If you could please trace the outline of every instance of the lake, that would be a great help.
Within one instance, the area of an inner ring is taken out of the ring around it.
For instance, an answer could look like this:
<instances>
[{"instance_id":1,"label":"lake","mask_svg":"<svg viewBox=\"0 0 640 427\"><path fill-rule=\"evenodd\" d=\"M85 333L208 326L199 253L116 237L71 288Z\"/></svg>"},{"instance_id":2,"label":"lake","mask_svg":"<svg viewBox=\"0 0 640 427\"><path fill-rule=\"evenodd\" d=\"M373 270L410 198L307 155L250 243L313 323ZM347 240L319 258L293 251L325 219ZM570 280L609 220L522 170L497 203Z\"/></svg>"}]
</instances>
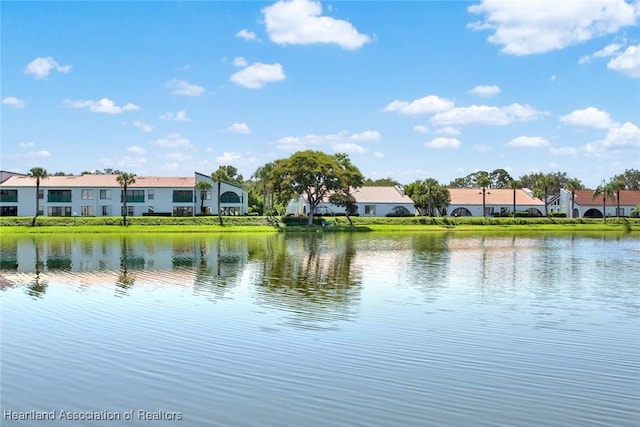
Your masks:
<instances>
[{"instance_id":1,"label":"lake","mask_svg":"<svg viewBox=\"0 0 640 427\"><path fill-rule=\"evenodd\" d=\"M1 237L1 402L3 426L73 425L78 426L584 426L636 426L640 424L640 242L638 235L522 234L511 235L422 233L292 234L243 235L32 236Z\"/></svg>"}]
</instances>

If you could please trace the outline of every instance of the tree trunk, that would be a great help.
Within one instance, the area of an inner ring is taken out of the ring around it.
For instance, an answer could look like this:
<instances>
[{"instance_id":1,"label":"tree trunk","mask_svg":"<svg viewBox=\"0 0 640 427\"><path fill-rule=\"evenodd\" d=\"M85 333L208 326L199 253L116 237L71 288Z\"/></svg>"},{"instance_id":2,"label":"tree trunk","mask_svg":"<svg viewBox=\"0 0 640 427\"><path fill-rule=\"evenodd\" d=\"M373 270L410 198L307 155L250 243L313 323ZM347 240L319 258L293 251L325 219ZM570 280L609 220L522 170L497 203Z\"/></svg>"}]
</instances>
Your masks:
<instances>
[{"instance_id":1,"label":"tree trunk","mask_svg":"<svg viewBox=\"0 0 640 427\"><path fill-rule=\"evenodd\" d=\"M571 218L574 218L575 199L575 192L572 192L571 207Z\"/></svg>"},{"instance_id":2,"label":"tree trunk","mask_svg":"<svg viewBox=\"0 0 640 427\"><path fill-rule=\"evenodd\" d=\"M221 188L221 183L219 179L218 178L217 187L217 206L219 221L220 226L224 225L223 224L222 215L220 208L221 194L220 196Z\"/></svg>"},{"instance_id":3,"label":"tree trunk","mask_svg":"<svg viewBox=\"0 0 640 427\"><path fill-rule=\"evenodd\" d=\"M483 217L486 217L486 191L485 187L482 188L483 206Z\"/></svg>"},{"instance_id":4,"label":"tree trunk","mask_svg":"<svg viewBox=\"0 0 640 427\"><path fill-rule=\"evenodd\" d=\"M39 191L40 183L40 179L39 176L36 180L36 211L34 217L32 221L32 226L35 226L39 211Z\"/></svg>"},{"instance_id":5,"label":"tree trunk","mask_svg":"<svg viewBox=\"0 0 640 427\"><path fill-rule=\"evenodd\" d=\"M126 227L127 223L127 184L123 185L123 210L122 214L123 218L123 222Z\"/></svg>"},{"instance_id":6,"label":"tree trunk","mask_svg":"<svg viewBox=\"0 0 640 427\"><path fill-rule=\"evenodd\" d=\"M514 187L513 192L513 218L516 218L516 190Z\"/></svg>"}]
</instances>

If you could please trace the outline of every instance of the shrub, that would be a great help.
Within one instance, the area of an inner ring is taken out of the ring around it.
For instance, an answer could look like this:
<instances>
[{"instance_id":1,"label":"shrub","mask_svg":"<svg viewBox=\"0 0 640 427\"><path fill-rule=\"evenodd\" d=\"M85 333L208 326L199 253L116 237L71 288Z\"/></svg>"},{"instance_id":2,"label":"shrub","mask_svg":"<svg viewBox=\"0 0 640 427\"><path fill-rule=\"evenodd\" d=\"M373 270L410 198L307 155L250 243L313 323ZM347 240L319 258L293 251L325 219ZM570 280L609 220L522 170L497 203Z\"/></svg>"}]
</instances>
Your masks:
<instances>
[{"instance_id":1,"label":"shrub","mask_svg":"<svg viewBox=\"0 0 640 427\"><path fill-rule=\"evenodd\" d=\"M568 215L564 212L553 212L548 215L551 217L562 218L566 218L567 216Z\"/></svg>"}]
</instances>

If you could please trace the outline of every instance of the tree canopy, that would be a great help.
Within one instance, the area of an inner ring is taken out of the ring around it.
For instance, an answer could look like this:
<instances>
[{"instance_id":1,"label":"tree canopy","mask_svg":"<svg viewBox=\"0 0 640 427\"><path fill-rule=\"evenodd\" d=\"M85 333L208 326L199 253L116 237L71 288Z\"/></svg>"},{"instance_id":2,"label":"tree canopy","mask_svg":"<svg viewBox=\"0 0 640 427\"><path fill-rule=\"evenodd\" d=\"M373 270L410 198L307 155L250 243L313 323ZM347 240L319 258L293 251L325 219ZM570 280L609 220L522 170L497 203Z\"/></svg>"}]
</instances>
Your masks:
<instances>
[{"instance_id":1,"label":"tree canopy","mask_svg":"<svg viewBox=\"0 0 640 427\"><path fill-rule=\"evenodd\" d=\"M458 178L450 182L449 187L452 188L477 188L478 184L477 184L479 177L485 177L489 179L489 184L485 187L490 188L509 188L509 181L513 180L508 172L504 169L499 168L492 171L493 172L481 171L476 171L464 177Z\"/></svg>"},{"instance_id":2,"label":"tree canopy","mask_svg":"<svg viewBox=\"0 0 640 427\"><path fill-rule=\"evenodd\" d=\"M612 181L621 181L624 185L623 189L630 190L640 190L640 170L632 169L626 169L624 173L617 175L612 178Z\"/></svg>"},{"instance_id":3,"label":"tree canopy","mask_svg":"<svg viewBox=\"0 0 640 427\"><path fill-rule=\"evenodd\" d=\"M405 192L411 199L421 215L425 214L429 216L437 216L445 214L450 201L450 193L448 189L433 178L429 178L422 181L418 180L404 187Z\"/></svg>"},{"instance_id":4,"label":"tree canopy","mask_svg":"<svg viewBox=\"0 0 640 427\"><path fill-rule=\"evenodd\" d=\"M285 204L294 197L305 196L310 208L309 217L309 224L313 224L313 217L316 207L333 193L338 192L347 193L351 187L356 188L362 186L364 178L358 168L353 165L346 154L339 153L334 155L330 155L320 151L308 150L296 152L288 158L275 161L271 176L274 190L281 202Z\"/></svg>"}]
</instances>

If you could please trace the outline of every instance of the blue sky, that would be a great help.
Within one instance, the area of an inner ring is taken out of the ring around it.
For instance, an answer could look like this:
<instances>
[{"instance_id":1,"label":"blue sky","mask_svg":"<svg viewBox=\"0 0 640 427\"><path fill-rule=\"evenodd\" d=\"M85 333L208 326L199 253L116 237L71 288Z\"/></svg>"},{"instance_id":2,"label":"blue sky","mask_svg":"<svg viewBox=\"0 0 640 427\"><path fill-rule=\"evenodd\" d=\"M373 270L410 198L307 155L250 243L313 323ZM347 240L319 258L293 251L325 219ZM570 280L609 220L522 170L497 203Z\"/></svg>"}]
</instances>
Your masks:
<instances>
[{"instance_id":1,"label":"blue sky","mask_svg":"<svg viewBox=\"0 0 640 427\"><path fill-rule=\"evenodd\" d=\"M565 172L592 188L626 169L640 169L640 2L619 0L559 1L343 1L321 2L298 0L271 2L166 1L162 2L1 2L1 58L1 169L22 172L41 165L51 173L115 168L143 175L183 176L214 171L220 165L234 165L247 179L260 165L305 149L347 153L367 178L391 177L403 183L432 177L444 184L478 170L507 169L514 178L533 172Z\"/></svg>"}]
</instances>

